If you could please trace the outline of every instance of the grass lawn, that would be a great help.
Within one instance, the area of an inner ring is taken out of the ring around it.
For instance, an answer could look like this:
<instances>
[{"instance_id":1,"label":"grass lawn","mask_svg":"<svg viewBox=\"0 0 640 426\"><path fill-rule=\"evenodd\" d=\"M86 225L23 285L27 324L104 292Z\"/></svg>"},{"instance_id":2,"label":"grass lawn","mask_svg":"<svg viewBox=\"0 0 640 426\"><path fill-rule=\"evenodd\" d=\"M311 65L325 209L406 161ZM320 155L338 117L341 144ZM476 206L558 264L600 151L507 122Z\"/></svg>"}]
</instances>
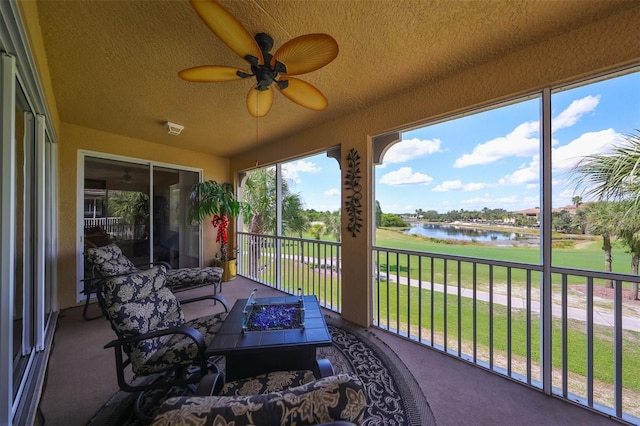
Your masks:
<instances>
[{"instance_id":1,"label":"grass lawn","mask_svg":"<svg viewBox=\"0 0 640 426\"><path fill-rule=\"evenodd\" d=\"M387 325L407 333L407 324L416 325L411 329L412 337L417 338L419 324L422 329L422 339L430 339L430 331L434 331L434 343L457 350L458 329L463 348L472 348L475 333L478 348L487 350L492 344L495 358L503 360L495 363L506 367L505 357L508 353L509 337L513 356L526 359L527 353L526 339L527 333L526 310L513 310L509 318L507 306L493 305L493 316L490 316L489 303L476 301L475 319L473 308L473 299L447 295L445 305L445 295L440 292L433 292L412 287L409 294L406 285L398 285L392 282L381 282L378 299L374 300L374 314L383 328ZM607 383L614 383L612 328L595 325L593 354L594 360L594 379ZM640 333L625 331L623 354L623 387L640 392ZM570 321L567 334L568 371L586 376L586 335L578 321ZM540 320L536 314L532 314L529 331L531 338L531 361L537 365L540 360ZM560 322L554 320L552 362L555 367L562 367L562 330ZM446 326L447 340L443 339ZM527 371L516 371L525 376ZM473 354L462 349L467 356ZM433 296L433 313L431 301ZM511 331L509 335L509 322Z\"/></svg>"}]
</instances>

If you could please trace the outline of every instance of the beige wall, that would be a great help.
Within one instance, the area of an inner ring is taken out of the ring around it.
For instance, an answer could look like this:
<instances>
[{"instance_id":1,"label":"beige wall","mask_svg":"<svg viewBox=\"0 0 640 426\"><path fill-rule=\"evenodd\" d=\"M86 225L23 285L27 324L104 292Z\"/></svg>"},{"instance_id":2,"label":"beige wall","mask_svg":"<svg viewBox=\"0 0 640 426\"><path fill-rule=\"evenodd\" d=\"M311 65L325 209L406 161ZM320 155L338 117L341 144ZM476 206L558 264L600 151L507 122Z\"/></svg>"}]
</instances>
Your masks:
<instances>
[{"instance_id":1,"label":"beige wall","mask_svg":"<svg viewBox=\"0 0 640 426\"><path fill-rule=\"evenodd\" d=\"M342 182L345 178L345 157L352 147L360 153L363 162L363 206L373 206L373 185L370 137L479 106L486 105L551 86L557 85L633 64L640 64L640 45L636 32L640 25L640 10L636 9L604 20L542 43L495 61L414 89L409 93L393 98L320 127L311 129L262 148L257 154L240 155L231 159L231 172L235 172L251 168L258 157L261 164L268 164L284 158L290 158L318 151L337 144L342 144ZM346 216L343 211L342 259L343 301L343 318L364 326L370 325L370 300L362 295L369 295L371 290L371 243L374 236L370 227L354 238L346 230ZM364 224L371 223L370 208L365 208ZM342 207L347 194L343 190Z\"/></svg>"},{"instance_id":2,"label":"beige wall","mask_svg":"<svg viewBox=\"0 0 640 426\"><path fill-rule=\"evenodd\" d=\"M203 178L227 182L229 174L229 160L204 154L107 133L65 123L62 123L59 138L59 227L58 290L60 309L76 305L76 283L78 282L76 262L76 258L79 248L80 236L77 231L77 219L78 213L77 198L78 187L77 180L77 171L78 151L83 150L106 153L176 165L203 169ZM204 256L205 264L209 264L218 250L218 245L215 241L214 227L203 224Z\"/></svg>"},{"instance_id":3,"label":"beige wall","mask_svg":"<svg viewBox=\"0 0 640 426\"><path fill-rule=\"evenodd\" d=\"M53 123L55 134L59 133L60 129L60 119L56 104L46 56L43 43L38 15L38 10L36 1L29 1L19 0L19 5L21 16L25 24L31 50L32 54L35 59L37 71L41 85L43 89L46 100L51 122Z\"/></svg>"}]
</instances>

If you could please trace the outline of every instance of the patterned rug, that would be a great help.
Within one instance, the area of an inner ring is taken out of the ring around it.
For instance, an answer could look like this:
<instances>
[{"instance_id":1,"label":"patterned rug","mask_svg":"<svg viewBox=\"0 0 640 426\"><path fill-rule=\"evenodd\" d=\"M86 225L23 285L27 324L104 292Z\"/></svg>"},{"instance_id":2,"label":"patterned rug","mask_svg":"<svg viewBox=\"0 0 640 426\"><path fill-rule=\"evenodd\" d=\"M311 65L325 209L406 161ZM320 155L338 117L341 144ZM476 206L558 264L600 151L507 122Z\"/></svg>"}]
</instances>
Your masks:
<instances>
[{"instance_id":1,"label":"patterned rug","mask_svg":"<svg viewBox=\"0 0 640 426\"><path fill-rule=\"evenodd\" d=\"M366 409L362 425L384 425L431 426L437 424L427 401L418 384L411 373L391 348L366 329L353 327L341 321L338 317L325 316L333 342L332 346L316 350L318 358L329 358L336 373L354 372L358 375L365 387L369 403ZM136 426L140 424L133 414L134 395L118 391L102 408L88 424L92 426L102 426L121 425ZM214 359L219 369L224 370L224 357L219 357ZM174 396L184 391L173 388L165 397Z\"/></svg>"}]
</instances>

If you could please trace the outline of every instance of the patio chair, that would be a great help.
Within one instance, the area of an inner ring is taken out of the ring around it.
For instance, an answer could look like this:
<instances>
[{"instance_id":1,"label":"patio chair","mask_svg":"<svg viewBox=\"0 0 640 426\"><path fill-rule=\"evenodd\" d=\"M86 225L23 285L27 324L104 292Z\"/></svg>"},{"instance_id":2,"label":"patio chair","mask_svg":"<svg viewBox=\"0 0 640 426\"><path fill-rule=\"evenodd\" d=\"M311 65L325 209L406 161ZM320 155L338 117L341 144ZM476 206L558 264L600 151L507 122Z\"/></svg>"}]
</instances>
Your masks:
<instances>
[{"instance_id":1,"label":"patio chair","mask_svg":"<svg viewBox=\"0 0 640 426\"><path fill-rule=\"evenodd\" d=\"M349 425L358 424L362 419L367 402L364 386L355 374L344 374L334 375L329 362L329 371L325 367L322 374L317 376L310 371L280 371L239 380L219 386L220 373L206 376L201 382L195 395L169 398L157 409L153 426L197 424L202 425L233 424L237 425L252 424L262 425L291 424L306 425L310 424L339 425Z\"/></svg>"},{"instance_id":2,"label":"patio chair","mask_svg":"<svg viewBox=\"0 0 640 426\"><path fill-rule=\"evenodd\" d=\"M96 289L105 278L130 273L141 269L128 259L114 242L103 246L89 247L85 249L85 257L86 263L89 268L89 272L83 281L84 285L85 303L83 314L85 321L100 317L89 317L87 313L91 295L95 293ZM224 270L218 267L202 267L171 269L170 265L165 262L155 262L154 265L164 265L166 269L166 285L174 292L204 285L213 284L213 295L222 290L222 277Z\"/></svg>"},{"instance_id":3,"label":"patio chair","mask_svg":"<svg viewBox=\"0 0 640 426\"><path fill-rule=\"evenodd\" d=\"M135 406L135 413L142 420L151 420L144 411L145 391L176 386L195 386L203 377L217 370L213 364L209 364L205 351L224 320L228 311L226 302L221 296L213 295L179 301L166 285L166 270L164 266L157 265L152 268L106 278L96 290L99 304L117 337L104 348L114 348L118 386L126 392L139 392ZM223 312L186 322L180 305L204 299L212 299L223 307ZM128 380L129 366L135 377Z\"/></svg>"}]
</instances>

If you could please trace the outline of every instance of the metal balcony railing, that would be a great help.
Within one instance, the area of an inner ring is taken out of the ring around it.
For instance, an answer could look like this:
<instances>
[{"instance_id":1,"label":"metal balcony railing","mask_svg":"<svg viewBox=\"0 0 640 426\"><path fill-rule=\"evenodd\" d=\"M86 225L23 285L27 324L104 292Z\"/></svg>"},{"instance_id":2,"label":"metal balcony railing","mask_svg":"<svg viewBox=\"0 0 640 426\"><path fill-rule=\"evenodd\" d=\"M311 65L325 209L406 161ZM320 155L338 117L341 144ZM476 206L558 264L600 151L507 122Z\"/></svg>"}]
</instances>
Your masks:
<instances>
[{"instance_id":1,"label":"metal balcony railing","mask_svg":"<svg viewBox=\"0 0 640 426\"><path fill-rule=\"evenodd\" d=\"M316 295L321 305L326 308L336 312L341 312L341 244L333 242L267 235L244 233L238 233L238 260L237 273L248 278L290 294L298 294L299 290L308 295Z\"/></svg>"},{"instance_id":2,"label":"metal balcony railing","mask_svg":"<svg viewBox=\"0 0 640 426\"><path fill-rule=\"evenodd\" d=\"M373 280L372 321L375 326L563 399L633 424L640 424L640 302L625 298L632 283L640 281L636 276L512 262L377 247L373 247ZM238 233L238 274L291 294L295 294L301 289L306 294L316 294L323 307L341 313L341 245L331 242L245 233ZM613 282L613 288L607 289L606 282Z\"/></svg>"},{"instance_id":3,"label":"metal balcony railing","mask_svg":"<svg viewBox=\"0 0 640 426\"><path fill-rule=\"evenodd\" d=\"M106 217L102 218L84 218L84 228L101 228L113 238L120 240L137 240L146 238L146 228L145 224L123 222L121 217Z\"/></svg>"},{"instance_id":4,"label":"metal balcony railing","mask_svg":"<svg viewBox=\"0 0 640 426\"><path fill-rule=\"evenodd\" d=\"M550 267L551 282L547 285L543 280L544 268L537 265L374 247L373 321L376 326L539 389L546 389L545 382L553 395L635 424L640 423L640 304L624 298L623 294L639 277L629 275ZM548 291L551 315L543 315L544 293ZM550 365L545 366L543 360L544 344L550 345ZM605 290L606 279L613 281L613 289Z\"/></svg>"}]
</instances>

